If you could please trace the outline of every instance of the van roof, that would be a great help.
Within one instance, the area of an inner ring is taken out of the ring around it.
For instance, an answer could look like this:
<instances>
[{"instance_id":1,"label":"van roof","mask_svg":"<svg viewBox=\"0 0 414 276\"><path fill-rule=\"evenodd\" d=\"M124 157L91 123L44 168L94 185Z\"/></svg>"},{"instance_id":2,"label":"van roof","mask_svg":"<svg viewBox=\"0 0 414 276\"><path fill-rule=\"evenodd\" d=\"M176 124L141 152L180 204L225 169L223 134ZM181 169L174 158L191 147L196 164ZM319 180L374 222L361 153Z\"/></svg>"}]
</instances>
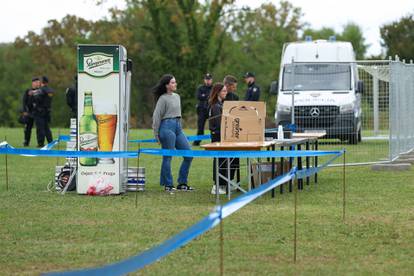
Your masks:
<instances>
[{"instance_id":1,"label":"van roof","mask_svg":"<svg viewBox=\"0 0 414 276\"><path fill-rule=\"evenodd\" d=\"M351 62L355 61L355 57L352 45L350 42L333 41L319 40L313 41L306 41L286 43L284 46L282 57L282 64L287 64L292 62L292 58L296 62Z\"/></svg>"}]
</instances>

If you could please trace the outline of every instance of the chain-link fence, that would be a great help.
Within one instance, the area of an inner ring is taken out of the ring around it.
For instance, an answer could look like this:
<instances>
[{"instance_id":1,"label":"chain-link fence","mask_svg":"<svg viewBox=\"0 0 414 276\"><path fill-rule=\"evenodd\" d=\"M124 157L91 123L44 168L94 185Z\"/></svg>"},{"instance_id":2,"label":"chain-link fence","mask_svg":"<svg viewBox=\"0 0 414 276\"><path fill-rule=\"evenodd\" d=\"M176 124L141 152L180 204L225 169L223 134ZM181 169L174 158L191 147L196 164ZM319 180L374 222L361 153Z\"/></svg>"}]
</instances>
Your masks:
<instances>
[{"instance_id":1,"label":"chain-link fence","mask_svg":"<svg viewBox=\"0 0 414 276\"><path fill-rule=\"evenodd\" d=\"M394 160L401 154L411 151L414 147L414 69L414 65L397 61L391 62L390 67L390 159Z\"/></svg>"},{"instance_id":2,"label":"chain-link fence","mask_svg":"<svg viewBox=\"0 0 414 276\"><path fill-rule=\"evenodd\" d=\"M409 151L414 147L414 119L414 65L395 61L360 61L356 62L312 63L295 63L284 65L277 105L276 124L288 125L293 122L298 132L326 131L325 139L321 140L321 149L327 150L345 148L348 153L348 163L357 164L388 162L397 157L401 153Z\"/></svg>"}]
</instances>

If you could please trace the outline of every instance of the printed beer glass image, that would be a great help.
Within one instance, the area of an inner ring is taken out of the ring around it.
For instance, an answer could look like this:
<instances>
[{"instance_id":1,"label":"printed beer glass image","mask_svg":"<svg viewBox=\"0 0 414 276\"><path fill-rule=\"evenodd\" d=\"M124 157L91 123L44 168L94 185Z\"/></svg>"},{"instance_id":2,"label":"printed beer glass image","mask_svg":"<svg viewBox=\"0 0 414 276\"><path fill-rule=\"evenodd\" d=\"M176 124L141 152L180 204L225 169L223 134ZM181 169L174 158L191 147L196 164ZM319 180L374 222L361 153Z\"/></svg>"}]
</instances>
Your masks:
<instances>
[{"instance_id":1,"label":"printed beer glass image","mask_svg":"<svg viewBox=\"0 0 414 276\"><path fill-rule=\"evenodd\" d=\"M98 145L99 151L113 151L113 146L117 125L117 112L116 105L112 104L102 103L95 106L95 115L97 120L98 130ZM113 158L99 158L98 164L114 164L115 162Z\"/></svg>"}]
</instances>

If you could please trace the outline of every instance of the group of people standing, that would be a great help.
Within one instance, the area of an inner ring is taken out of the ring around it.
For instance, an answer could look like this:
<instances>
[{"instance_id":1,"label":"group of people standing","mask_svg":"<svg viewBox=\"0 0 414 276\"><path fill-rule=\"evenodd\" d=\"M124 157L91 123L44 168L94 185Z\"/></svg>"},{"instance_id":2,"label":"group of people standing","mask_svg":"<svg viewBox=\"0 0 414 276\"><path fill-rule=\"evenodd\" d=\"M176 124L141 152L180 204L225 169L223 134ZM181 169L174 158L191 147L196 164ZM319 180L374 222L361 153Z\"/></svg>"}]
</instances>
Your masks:
<instances>
[{"instance_id":1,"label":"group of people standing","mask_svg":"<svg viewBox=\"0 0 414 276\"><path fill-rule=\"evenodd\" d=\"M173 75L168 74L163 76L153 90L156 104L153 114L153 129L155 137L163 149L171 149L188 150L191 148L187 139L182 130L181 121L181 107L180 96L176 93L177 87L177 82ZM204 75L204 84L198 87L196 94L198 100L197 109L198 118L197 127L197 135L203 135L205 123L208 119L212 142L220 142L221 132L221 118L224 101L238 101L240 97L236 94L237 88L237 80L234 76L228 75L224 78L223 82L218 82L213 85L213 79L212 74L208 73ZM171 193L176 190L191 191L195 189L188 185L188 176L192 160L192 157L184 157L179 171L178 184L175 189L171 172L171 156L163 156L160 175L160 185L163 186L165 191ZM254 73L248 72L243 76L248 86L244 100L249 101L258 101L260 97L260 87L256 85ZM234 179L235 172L239 165L239 159L235 158L230 161L232 168L230 178ZM226 182L220 179L218 184L220 185L219 193L226 193ZM220 167L227 168L226 159L220 158L219 161ZM198 146L201 141L195 141L193 145ZM212 187L212 194L216 191L215 186ZM216 180L215 173L213 169L213 179Z\"/></svg>"},{"instance_id":2,"label":"group of people standing","mask_svg":"<svg viewBox=\"0 0 414 276\"><path fill-rule=\"evenodd\" d=\"M43 77L36 77L32 78L31 88L27 89L24 93L22 101L22 113L19 121L24 124L24 139L23 146L27 147L30 145L31 133L34 123L36 127L37 147L43 147L46 139L48 143L52 142L53 140L52 134L49 126L51 119L51 109L52 99L54 92L49 86L49 79L44 75Z\"/></svg>"}]
</instances>

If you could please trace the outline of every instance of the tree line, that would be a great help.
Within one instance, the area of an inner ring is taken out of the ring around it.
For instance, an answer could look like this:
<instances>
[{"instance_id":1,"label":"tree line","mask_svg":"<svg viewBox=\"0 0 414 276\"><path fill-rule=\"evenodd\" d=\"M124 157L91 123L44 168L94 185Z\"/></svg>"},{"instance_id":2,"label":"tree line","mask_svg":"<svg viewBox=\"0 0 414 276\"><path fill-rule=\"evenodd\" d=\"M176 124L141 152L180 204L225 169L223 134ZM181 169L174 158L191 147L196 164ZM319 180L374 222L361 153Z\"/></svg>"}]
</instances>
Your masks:
<instances>
[{"instance_id":1,"label":"tree line","mask_svg":"<svg viewBox=\"0 0 414 276\"><path fill-rule=\"evenodd\" d=\"M52 126L68 126L70 113L65 101L65 90L72 84L76 71L76 50L78 44L120 44L125 46L134 64L133 69L131 105L131 126L136 127L149 127L154 103L151 90L161 75L168 72L174 74L177 80L185 117L190 123L195 116L195 91L206 71L212 73L215 81L221 81L225 75L230 74L239 78L238 95L244 95L245 87L241 76L247 71L256 72L257 82L262 88L262 100L266 101L269 115L273 113L275 98L267 93L270 82L277 79L280 65L280 57L284 43L299 40L310 34L315 39L327 39L334 34L338 40L349 41L353 44L358 59L364 59L368 47L360 26L351 22L345 25L341 33L336 33L332 28L326 27L318 30L312 29L304 21L301 9L284 0L277 4L267 3L253 9L248 7L238 8L234 5L234 0L215 0L207 1L185 0L128 0L125 10L111 9L109 17L93 22L70 14L59 20L50 20L39 34L30 31L23 37L17 37L13 43L0 44L0 126L16 126L22 97L24 90L30 87L30 81L33 76L47 75L56 92L53 100ZM385 56L371 57L376 59L397 54L402 58L409 59L414 56L414 23L412 14L381 27L381 34Z\"/></svg>"}]
</instances>

